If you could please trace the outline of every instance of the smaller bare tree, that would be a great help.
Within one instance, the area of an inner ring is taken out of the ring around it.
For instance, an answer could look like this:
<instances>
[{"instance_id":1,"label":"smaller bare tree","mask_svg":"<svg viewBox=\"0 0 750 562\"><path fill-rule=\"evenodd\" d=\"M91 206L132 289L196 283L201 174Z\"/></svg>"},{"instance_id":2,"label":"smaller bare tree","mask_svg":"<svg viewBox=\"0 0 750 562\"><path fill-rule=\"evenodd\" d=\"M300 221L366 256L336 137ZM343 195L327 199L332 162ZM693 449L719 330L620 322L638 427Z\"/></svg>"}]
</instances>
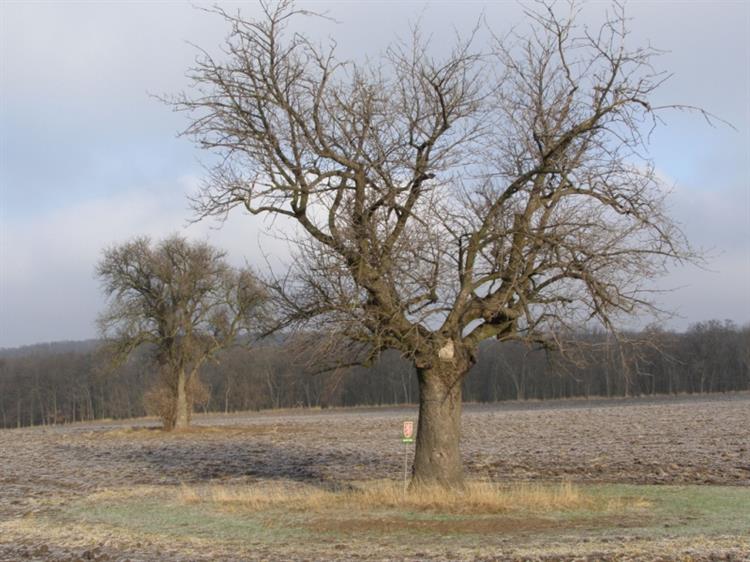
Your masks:
<instances>
[{"instance_id":1,"label":"smaller bare tree","mask_svg":"<svg viewBox=\"0 0 750 562\"><path fill-rule=\"evenodd\" d=\"M151 345L154 351L154 359L159 367L160 379L154 400L159 403L159 413L167 430L187 427L196 393L201 387L197 377L200 367L220 350L233 344L259 326L265 293L255 275L248 269L235 269L227 263L224 252L202 242L191 242L180 236L174 235L153 245L148 237L140 237L126 243L106 249L96 271L109 300L107 308L99 319L100 332L108 341L117 362L123 360L141 345Z\"/></svg>"}]
</instances>

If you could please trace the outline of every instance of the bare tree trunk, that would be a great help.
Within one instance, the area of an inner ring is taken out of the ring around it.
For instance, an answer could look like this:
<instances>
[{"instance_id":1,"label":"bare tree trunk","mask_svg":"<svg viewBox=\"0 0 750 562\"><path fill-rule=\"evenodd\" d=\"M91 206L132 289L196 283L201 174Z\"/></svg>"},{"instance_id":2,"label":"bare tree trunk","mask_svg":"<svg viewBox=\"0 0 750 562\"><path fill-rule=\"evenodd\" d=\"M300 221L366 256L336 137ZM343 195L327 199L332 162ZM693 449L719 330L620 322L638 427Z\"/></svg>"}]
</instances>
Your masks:
<instances>
[{"instance_id":1,"label":"bare tree trunk","mask_svg":"<svg viewBox=\"0 0 750 562\"><path fill-rule=\"evenodd\" d=\"M271 375L271 369L267 368L265 371L265 378L267 385L271 401L272 409L278 409L280 400L279 400L275 386L273 383Z\"/></svg>"},{"instance_id":2,"label":"bare tree trunk","mask_svg":"<svg viewBox=\"0 0 750 562\"><path fill-rule=\"evenodd\" d=\"M88 385L85 386L86 396L86 403L87 413L86 420L94 420L94 412L93 401L91 391Z\"/></svg>"},{"instance_id":3,"label":"bare tree trunk","mask_svg":"<svg viewBox=\"0 0 750 562\"><path fill-rule=\"evenodd\" d=\"M229 375L226 378L226 383L224 397L224 408L225 414L229 414L229 404L231 389L231 381Z\"/></svg>"},{"instance_id":4,"label":"bare tree trunk","mask_svg":"<svg viewBox=\"0 0 750 562\"><path fill-rule=\"evenodd\" d=\"M403 390L403 397L404 395L403 403L407 404L411 402L411 397L409 392L408 381L408 374L407 377L402 369L400 372L401 381Z\"/></svg>"},{"instance_id":5,"label":"bare tree trunk","mask_svg":"<svg viewBox=\"0 0 750 562\"><path fill-rule=\"evenodd\" d=\"M187 394L187 378L184 370L180 369L178 374L176 402L175 407L175 420L174 429L183 429L188 427L189 423L188 401Z\"/></svg>"},{"instance_id":6,"label":"bare tree trunk","mask_svg":"<svg viewBox=\"0 0 750 562\"><path fill-rule=\"evenodd\" d=\"M436 485L447 488L462 488L464 484L463 467L459 446L462 399L461 381L466 370L459 371L454 364L447 364L438 360L438 368L418 369L420 399L419 420L417 432L415 458L411 488Z\"/></svg>"}]
</instances>

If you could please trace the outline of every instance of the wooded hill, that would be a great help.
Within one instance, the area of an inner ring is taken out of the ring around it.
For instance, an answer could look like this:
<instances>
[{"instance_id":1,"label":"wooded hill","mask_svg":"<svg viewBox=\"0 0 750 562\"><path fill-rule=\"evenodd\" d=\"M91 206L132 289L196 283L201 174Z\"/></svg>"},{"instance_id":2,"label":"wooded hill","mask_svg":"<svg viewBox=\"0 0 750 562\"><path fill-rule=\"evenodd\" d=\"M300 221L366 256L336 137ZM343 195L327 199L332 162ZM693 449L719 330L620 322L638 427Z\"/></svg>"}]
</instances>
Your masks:
<instances>
[{"instance_id":1,"label":"wooded hill","mask_svg":"<svg viewBox=\"0 0 750 562\"><path fill-rule=\"evenodd\" d=\"M730 322L711 321L695 324L683 333L655 330L626 334L618 340L599 332L583 332L575 335L565 358L559 353L530 348L519 342L483 342L477 362L464 383L464 401L488 402L513 399L549 399L596 396L633 396L672 393L700 393L750 390L750 325L740 327ZM126 363L113 371L95 339L82 342L61 342L0 350L0 428L98 419L135 417L149 414L144 395L156 379L147 349L140 350ZM200 376L205 388L198 405L201 411L232 411L292 407L318 407L414 403L418 400L416 376L411 365L394 352L385 352L374 365L321 372L320 366L291 350L291 343L277 340L260 344L250 349L238 347L223 352L218 361L205 366Z\"/></svg>"}]
</instances>

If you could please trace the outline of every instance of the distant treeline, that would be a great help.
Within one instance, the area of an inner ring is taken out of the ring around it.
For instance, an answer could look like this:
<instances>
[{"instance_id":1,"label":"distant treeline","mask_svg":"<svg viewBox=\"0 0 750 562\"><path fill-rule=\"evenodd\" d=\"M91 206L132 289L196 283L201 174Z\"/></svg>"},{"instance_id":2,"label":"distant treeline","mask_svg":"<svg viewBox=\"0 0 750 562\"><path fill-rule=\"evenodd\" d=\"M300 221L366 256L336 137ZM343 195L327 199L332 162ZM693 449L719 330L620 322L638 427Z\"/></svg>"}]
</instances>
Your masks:
<instances>
[{"instance_id":1,"label":"distant treeline","mask_svg":"<svg viewBox=\"0 0 750 562\"><path fill-rule=\"evenodd\" d=\"M617 339L597 331L576 334L566 354L532 349L520 343L483 342L477 363L464 382L464 401L488 402L512 399L549 399L596 396L633 396L657 394L726 392L750 389L750 326L739 327L730 322L709 321L696 324L683 333L654 330L629 334ZM157 380L146 349L133 355L128 362L113 371L95 341L37 345L0 352L0 428L111 418L125 418L145 415L144 394ZM205 388L198 406L204 411L231 411L297 407L318 407L414 403L418 400L417 378L410 364L395 353L386 351L374 365L320 373L316 365L293 360L287 343L276 341L249 349L238 347L224 352L217 361L204 368L201 378Z\"/></svg>"}]
</instances>

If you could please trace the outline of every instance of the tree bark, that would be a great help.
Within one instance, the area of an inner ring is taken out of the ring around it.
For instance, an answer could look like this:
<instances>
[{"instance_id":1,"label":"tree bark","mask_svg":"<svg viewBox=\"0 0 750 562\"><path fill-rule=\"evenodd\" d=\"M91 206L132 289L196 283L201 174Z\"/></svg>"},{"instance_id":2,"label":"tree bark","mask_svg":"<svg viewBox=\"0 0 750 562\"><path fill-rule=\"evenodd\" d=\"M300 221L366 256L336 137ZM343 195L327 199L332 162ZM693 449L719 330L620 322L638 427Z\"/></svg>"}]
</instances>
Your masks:
<instances>
[{"instance_id":1,"label":"tree bark","mask_svg":"<svg viewBox=\"0 0 750 562\"><path fill-rule=\"evenodd\" d=\"M462 404L461 380L467 369L458 368L455 364L437 360L437 367L417 369L419 383L420 401L419 417L416 440L416 448L411 485L411 489L429 486L439 486L445 488L463 488L464 484L462 459L460 452L460 423Z\"/></svg>"},{"instance_id":2,"label":"tree bark","mask_svg":"<svg viewBox=\"0 0 750 562\"><path fill-rule=\"evenodd\" d=\"M174 429L184 429L188 427L189 423L188 401L187 394L187 378L184 371L180 370L178 375L176 403L175 405L176 409L175 422Z\"/></svg>"}]
</instances>

